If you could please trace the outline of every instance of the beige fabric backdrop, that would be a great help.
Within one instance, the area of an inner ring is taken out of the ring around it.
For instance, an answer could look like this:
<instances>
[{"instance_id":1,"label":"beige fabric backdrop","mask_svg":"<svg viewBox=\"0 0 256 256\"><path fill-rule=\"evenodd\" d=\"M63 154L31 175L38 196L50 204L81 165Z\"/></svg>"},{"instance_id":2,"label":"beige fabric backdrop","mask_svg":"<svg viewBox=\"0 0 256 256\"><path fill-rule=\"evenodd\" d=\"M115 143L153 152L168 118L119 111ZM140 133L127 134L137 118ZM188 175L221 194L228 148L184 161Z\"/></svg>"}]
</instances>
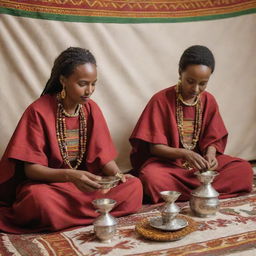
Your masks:
<instances>
[{"instance_id":1,"label":"beige fabric backdrop","mask_svg":"<svg viewBox=\"0 0 256 256\"><path fill-rule=\"evenodd\" d=\"M177 82L178 76L177 71L179 58L185 48L194 44L203 44L212 49L216 58L216 69L209 83L208 90L214 94L219 104L222 115L230 134L226 153L249 160L256 159L256 81L255 77L256 63L256 15L248 15L220 20L185 23L155 24L101 24L73 23L22 18L5 15L1 15L0 26L0 41L2 57L0 63L0 154L1 156L19 119L25 108L39 96L49 76L53 61L60 52L70 46L79 46L88 48L95 54L98 64L99 79L95 93L92 98L96 101L101 108L107 120L113 138L119 152L118 163L122 170L130 168L129 157L130 148L128 138L139 116L150 97L156 92Z\"/></svg>"}]
</instances>

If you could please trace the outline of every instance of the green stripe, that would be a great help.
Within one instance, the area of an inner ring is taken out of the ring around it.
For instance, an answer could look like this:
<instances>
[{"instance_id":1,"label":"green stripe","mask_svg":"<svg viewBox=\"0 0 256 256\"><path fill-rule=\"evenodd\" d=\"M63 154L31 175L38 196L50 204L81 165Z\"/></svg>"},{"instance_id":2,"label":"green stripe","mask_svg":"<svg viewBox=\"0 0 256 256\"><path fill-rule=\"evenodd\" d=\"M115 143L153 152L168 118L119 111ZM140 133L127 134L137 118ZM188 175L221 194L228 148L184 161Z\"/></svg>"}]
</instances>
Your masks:
<instances>
[{"instance_id":1,"label":"green stripe","mask_svg":"<svg viewBox=\"0 0 256 256\"><path fill-rule=\"evenodd\" d=\"M77 138L78 139L73 139L67 138L66 140L67 146L73 146L71 147L76 146L78 147L79 145L79 139Z\"/></svg>"},{"instance_id":2,"label":"green stripe","mask_svg":"<svg viewBox=\"0 0 256 256\"><path fill-rule=\"evenodd\" d=\"M166 23L187 22L194 21L211 20L227 18L243 15L249 14L256 13L256 8L252 8L247 10L223 14L219 14L206 16L188 17L180 18L132 18L108 17L84 16L68 15L64 15L44 13L34 12L30 12L16 9L6 8L0 7L0 13L5 14L9 14L15 16L27 17L32 18L51 20L63 21L74 22L99 23Z\"/></svg>"}]
</instances>

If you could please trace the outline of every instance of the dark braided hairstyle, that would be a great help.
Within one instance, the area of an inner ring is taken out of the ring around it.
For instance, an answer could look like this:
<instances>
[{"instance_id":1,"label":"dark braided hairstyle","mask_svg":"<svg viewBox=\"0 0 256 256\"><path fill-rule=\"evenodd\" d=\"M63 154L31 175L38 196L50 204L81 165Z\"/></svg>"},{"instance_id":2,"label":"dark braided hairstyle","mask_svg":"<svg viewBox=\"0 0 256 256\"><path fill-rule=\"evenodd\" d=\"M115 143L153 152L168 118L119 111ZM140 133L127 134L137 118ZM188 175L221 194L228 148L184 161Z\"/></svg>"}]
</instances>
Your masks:
<instances>
[{"instance_id":1,"label":"dark braided hairstyle","mask_svg":"<svg viewBox=\"0 0 256 256\"><path fill-rule=\"evenodd\" d=\"M207 47L199 45L195 45L186 49L183 53L180 59L179 64L179 74L180 74L190 65L204 65L210 67L212 72L213 73L215 66L215 60L213 54Z\"/></svg>"},{"instance_id":2,"label":"dark braided hairstyle","mask_svg":"<svg viewBox=\"0 0 256 256\"><path fill-rule=\"evenodd\" d=\"M78 47L69 47L64 51L55 59L54 63L49 80L48 80L44 89L41 95L42 96L46 94L51 94L60 92L63 88L61 83L59 79L62 74L65 77L69 77L77 66L80 65L87 63L95 64L96 66L96 61L94 57L90 51L89 50Z\"/></svg>"}]
</instances>

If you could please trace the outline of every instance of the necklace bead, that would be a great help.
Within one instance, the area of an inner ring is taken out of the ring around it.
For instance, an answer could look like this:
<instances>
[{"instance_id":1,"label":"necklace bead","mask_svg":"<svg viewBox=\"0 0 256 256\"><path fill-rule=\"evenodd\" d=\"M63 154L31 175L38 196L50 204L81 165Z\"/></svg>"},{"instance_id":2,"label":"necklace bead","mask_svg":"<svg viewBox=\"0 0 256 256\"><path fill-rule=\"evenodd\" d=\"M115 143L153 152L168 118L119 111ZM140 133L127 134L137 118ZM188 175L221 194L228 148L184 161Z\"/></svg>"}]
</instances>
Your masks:
<instances>
[{"instance_id":1,"label":"necklace bead","mask_svg":"<svg viewBox=\"0 0 256 256\"><path fill-rule=\"evenodd\" d=\"M198 101L199 101L200 95L197 95L195 101L192 103L187 103L183 98L181 93L180 84L181 86L181 81L179 81L176 86L176 91L177 99L178 99L186 106L193 106L197 105Z\"/></svg>"},{"instance_id":2,"label":"necklace bead","mask_svg":"<svg viewBox=\"0 0 256 256\"><path fill-rule=\"evenodd\" d=\"M178 97L181 102L186 106L194 106L198 103L199 99L199 95L197 95L195 101L192 103L188 103L185 101L184 100L181 94L179 94Z\"/></svg>"},{"instance_id":3,"label":"necklace bead","mask_svg":"<svg viewBox=\"0 0 256 256\"><path fill-rule=\"evenodd\" d=\"M202 118L201 103L200 96L195 100L196 104L190 105L184 104L184 103L181 99L180 94L179 87L177 84L176 89L176 113L177 125L179 133L180 141L182 145L185 149L191 150L195 149L196 146L198 141L199 141L199 137L201 129ZM191 144L188 144L184 142L184 137L183 118L183 107L181 103L188 106L195 106L195 110L196 112L194 125L193 136ZM188 168L189 170L189 163L185 162L184 167Z\"/></svg>"},{"instance_id":4,"label":"necklace bead","mask_svg":"<svg viewBox=\"0 0 256 256\"><path fill-rule=\"evenodd\" d=\"M63 107L63 112L64 116L69 117L76 117L80 114L79 113L81 106L81 104L79 104L76 109L75 113L73 114L69 114L68 111L67 113Z\"/></svg>"},{"instance_id":5,"label":"necklace bead","mask_svg":"<svg viewBox=\"0 0 256 256\"><path fill-rule=\"evenodd\" d=\"M85 115L83 109L83 108L79 103L79 107L77 109L78 114L75 114L77 113L71 115L65 112L64 108L62 104L60 94L58 94L57 97L57 107L56 128L56 133L57 139L62 157L65 163L72 169L77 169L81 163L86 150L87 132L87 125ZM79 114L79 152L78 157L76 161L76 165L72 166L69 160L67 147L66 140L66 129L65 116L70 117L78 116Z\"/></svg>"}]
</instances>

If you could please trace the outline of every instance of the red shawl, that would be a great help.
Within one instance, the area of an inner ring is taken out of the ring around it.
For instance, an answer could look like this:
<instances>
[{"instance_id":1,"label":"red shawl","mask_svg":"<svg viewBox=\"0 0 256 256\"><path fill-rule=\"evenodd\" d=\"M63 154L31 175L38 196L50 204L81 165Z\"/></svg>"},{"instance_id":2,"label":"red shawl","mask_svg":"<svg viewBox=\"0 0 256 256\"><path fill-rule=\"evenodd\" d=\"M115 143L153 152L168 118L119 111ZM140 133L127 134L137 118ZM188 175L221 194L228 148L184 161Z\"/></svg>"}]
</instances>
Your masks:
<instances>
[{"instance_id":1,"label":"red shawl","mask_svg":"<svg viewBox=\"0 0 256 256\"><path fill-rule=\"evenodd\" d=\"M157 93L153 96L145 108L138 121L134 129L130 138L130 142L132 146L132 151L130 156L132 165L135 170L139 170L146 162L156 159L149 153L149 143L167 145L176 148L181 148L176 118L176 95L175 86L172 86ZM228 134L219 112L218 106L213 96L208 92L203 92L201 95L202 123L199 141L197 147L202 155L209 145L214 145L219 153L224 153ZM178 166L180 161L175 161Z\"/></svg>"},{"instance_id":2,"label":"red shawl","mask_svg":"<svg viewBox=\"0 0 256 256\"><path fill-rule=\"evenodd\" d=\"M56 134L56 114L57 108L56 95L46 95L41 97L28 107L21 118L0 162L0 205L4 202L11 203L15 198L15 187L26 178L23 169L23 163L26 162L36 163L53 168L68 168L64 163L58 145ZM87 171L94 172L100 169L107 163L115 158L117 154L110 135L106 122L100 109L94 101L90 100L84 104L84 110L87 121L87 145L85 157L79 168Z\"/></svg>"}]
</instances>

